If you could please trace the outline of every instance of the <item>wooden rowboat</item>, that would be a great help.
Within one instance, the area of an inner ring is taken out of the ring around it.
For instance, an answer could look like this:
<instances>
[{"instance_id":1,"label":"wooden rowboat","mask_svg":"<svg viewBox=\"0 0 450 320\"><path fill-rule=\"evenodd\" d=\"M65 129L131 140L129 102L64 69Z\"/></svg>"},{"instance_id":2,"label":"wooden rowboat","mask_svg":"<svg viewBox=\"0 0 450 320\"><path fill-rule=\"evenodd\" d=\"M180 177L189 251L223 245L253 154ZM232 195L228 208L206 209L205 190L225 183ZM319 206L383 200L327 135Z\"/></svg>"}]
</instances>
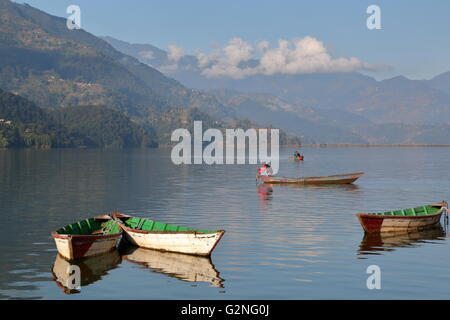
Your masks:
<instances>
[{"instance_id":1,"label":"wooden rowboat","mask_svg":"<svg viewBox=\"0 0 450 320\"><path fill-rule=\"evenodd\" d=\"M409 209L376 213L358 214L356 215L360 221L361 225L366 233L379 232L409 232L415 230L421 230L435 227L439 224L442 213L447 212L447 202L444 201L439 203Z\"/></svg>"},{"instance_id":2,"label":"wooden rowboat","mask_svg":"<svg viewBox=\"0 0 450 320\"><path fill-rule=\"evenodd\" d=\"M110 251L114 249L122 233L122 231L113 219L107 215L101 215L96 217L80 221L61 228L51 233L52 237L54 238L57 249L60 255L66 259L71 260L102 254Z\"/></svg>"},{"instance_id":3,"label":"wooden rowboat","mask_svg":"<svg viewBox=\"0 0 450 320\"><path fill-rule=\"evenodd\" d=\"M156 250L146 249L134 246L128 245L121 249L122 259L139 265L153 272L163 274L177 279L182 281L193 282L206 282L215 287L223 288L223 284L224 279L221 278L219 273L209 257L197 256L171 252L164 252Z\"/></svg>"},{"instance_id":4,"label":"wooden rowboat","mask_svg":"<svg viewBox=\"0 0 450 320\"><path fill-rule=\"evenodd\" d=\"M209 256L224 234L225 230L202 230L173 225L159 222L148 219L130 216L119 213L113 213L112 215L124 232L125 238L133 244L143 248L196 255L205 256Z\"/></svg>"},{"instance_id":5,"label":"wooden rowboat","mask_svg":"<svg viewBox=\"0 0 450 320\"><path fill-rule=\"evenodd\" d=\"M362 171L357 173L345 174L338 175L324 176L312 177L290 178L285 177L263 176L258 176L258 179L264 183L275 184L304 184L302 185L309 184L349 184L354 182L364 174Z\"/></svg>"}]
</instances>

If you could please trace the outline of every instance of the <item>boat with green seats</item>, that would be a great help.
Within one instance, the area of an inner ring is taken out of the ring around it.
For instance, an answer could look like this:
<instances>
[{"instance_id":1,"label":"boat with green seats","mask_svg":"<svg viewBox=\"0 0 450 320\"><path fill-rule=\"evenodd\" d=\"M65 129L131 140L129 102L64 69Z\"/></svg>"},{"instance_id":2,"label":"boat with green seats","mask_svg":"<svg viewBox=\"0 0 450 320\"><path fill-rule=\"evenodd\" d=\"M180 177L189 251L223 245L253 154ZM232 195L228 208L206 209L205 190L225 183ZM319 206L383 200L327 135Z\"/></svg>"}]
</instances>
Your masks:
<instances>
[{"instance_id":1,"label":"boat with green seats","mask_svg":"<svg viewBox=\"0 0 450 320\"><path fill-rule=\"evenodd\" d=\"M440 218L443 213L447 212L447 202L443 201L442 202L430 205L421 206L407 209L403 209L383 212L358 214L356 215L358 218L365 232L391 232L406 231L419 230L434 227L440 223Z\"/></svg>"},{"instance_id":2,"label":"boat with green seats","mask_svg":"<svg viewBox=\"0 0 450 320\"><path fill-rule=\"evenodd\" d=\"M122 229L118 225L110 216L105 214L73 223L63 227L51 233L56 245L59 254L68 260L72 260L101 254L110 251L114 249L122 233Z\"/></svg>"},{"instance_id":3,"label":"boat with green seats","mask_svg":"<svg viewBox=\"0 0 450 320\"><path fill-rule=\"evenodd\" d=\"M382 212L376 213L368 213L374 215L395 216L424 216L439 213L440 209L441 208L430 205L425 205L427 206L421 206L414 208L404 209L393 211Z\"/></svg>"},{"instance_id":4,"label":"boat with green seats","mask_svg":"<svg viewBox=\"0 0 450 320\"><path fill-rule=\"evenodd\" d=\"M150 219L135 217L118 213L113 213L112 216L123 230L126 239L132 243L143 248L154 249L164 251L175 252L205 256L209 256L226 231L222 230L207 230L176 225L155 221Z\"/></svg>"}]
</instances>

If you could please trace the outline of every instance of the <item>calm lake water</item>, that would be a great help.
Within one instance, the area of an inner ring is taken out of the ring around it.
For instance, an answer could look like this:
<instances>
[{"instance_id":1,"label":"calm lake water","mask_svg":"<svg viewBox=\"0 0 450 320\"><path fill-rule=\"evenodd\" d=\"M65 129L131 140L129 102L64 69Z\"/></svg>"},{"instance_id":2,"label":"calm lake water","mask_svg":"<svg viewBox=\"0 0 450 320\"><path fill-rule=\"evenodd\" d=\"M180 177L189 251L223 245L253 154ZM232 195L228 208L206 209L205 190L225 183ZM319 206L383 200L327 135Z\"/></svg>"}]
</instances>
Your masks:
<instances>
[{"instance_id":1,"label":"calm lake water","mask_svg":"<svg viewBox=\"0 0 450 320\"><path fill-rule=\"evenodd\" d=\"M9 299L309 299L450 299L450 245L444 221L441 229L401 236L365 238L355 214L359 212L386 211L446 200L450 202L450 148L304 148L305 161L300 164L288 158L293 149L281 150L280 176L323 175L364 171L365 175L353 185L320 187L275 186L271 189L255 185L256 166L252 165L206 165L174 166L170 159L170 150L139 150L117 151L91 150L0 150L0 273L0 298ZM212 255L211 260L126 247L105 256L89 259L79 264L82 272L82 286L79 293L69 294L54 280L69 264L59 258L50 232L64 225L105 212L116 211L166 222L205 229L225 229L226 233ZM381 269L381 290L368 290L366 268L377 264Z\"/></svg>"}]
</instances>

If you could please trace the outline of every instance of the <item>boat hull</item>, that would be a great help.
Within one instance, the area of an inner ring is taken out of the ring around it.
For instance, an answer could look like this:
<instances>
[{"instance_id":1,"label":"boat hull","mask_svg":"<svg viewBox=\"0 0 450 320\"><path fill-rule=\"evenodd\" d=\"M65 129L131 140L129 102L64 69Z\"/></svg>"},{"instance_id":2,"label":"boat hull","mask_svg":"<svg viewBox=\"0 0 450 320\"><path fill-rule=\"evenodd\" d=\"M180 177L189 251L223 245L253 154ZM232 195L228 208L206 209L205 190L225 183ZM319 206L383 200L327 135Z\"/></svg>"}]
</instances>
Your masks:
<instances>
[{"instance_id":1,"label":"boat hull","mask_svg":"<svg viewBox=\"0 0 450 320\"><path fill-rule=\"evenodd\" d=\"M124 231L125 238L133 244L143 248L172 252L204 256L209 256L226 231L220 230L214 233L205 234L191 231L183 232L157 231L147 231L132 229L120 224L120 226Z\"/></svg>"},{"instance_id":2,"label":"boat hull","mask_svg":"<svg viewBox=\"0 0 450 320\"><path fill-rule=\"evenodd\" d=\"M356 173L348 174L327 176L313 177L295 178L273 177L270 176L266 177L260 176L259 178L262 182L272 184L292 184L305 185L312 184L316 185L331 184L350 184L354 182L361 177L365 173L359 172L361 173Z\"/></svg>"},{"instance_id":3,"label":"boat hull","mask_svg":"<svg viewBox=\"0 0 450 320\"><path fill-rule=\"evenodd\" d=\"M116 246L122 232L109 235L63 235L52 233L58 252L61 256L68 260L73 260L88 257L99 255L113 250Z\"/></svg>"},{"instance_id":4,"label":"boat hull","mask_svg":"<svg viewBox=\"0 0 450 320\"><path fill-rule=\"evenodd\" d=\"M381 232L408 232L433 228L439 225L441 216L443 212L442 209L439 213L423 216L385 216L366 214L356 214L363 228L366 233Z\"/></svg>"}]
</instances>

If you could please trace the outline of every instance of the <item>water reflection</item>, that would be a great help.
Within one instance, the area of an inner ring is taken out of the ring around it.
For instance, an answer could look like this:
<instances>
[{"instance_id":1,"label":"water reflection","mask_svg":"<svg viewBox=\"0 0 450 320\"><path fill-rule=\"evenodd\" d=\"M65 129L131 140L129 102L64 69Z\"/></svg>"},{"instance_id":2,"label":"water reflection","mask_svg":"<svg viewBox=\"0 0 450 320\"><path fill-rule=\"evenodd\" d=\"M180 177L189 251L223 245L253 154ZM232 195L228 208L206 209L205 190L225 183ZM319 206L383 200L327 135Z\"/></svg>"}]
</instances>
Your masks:
<instances>
[{"instance_id":1,"label":"water reflection","mask_svg":"<svg viewBox=\"0 0 450 320\"><path fill-rule=\"evenodd\" d=\"M223 288L224 279L221 278L218 270L217 270L209 257L204 257L175 253L158 251L149 249L145 249L130 245L121 244L120 251L123 259L127 261L141 265L143 268L147 268L156 273L160 273L183 281L192 282L209 282L213 287Z\"/></svg>"},{"instance_id":2,"label":"water reflection","mask_svg":"<svg viewBox=\"0 0 450 320\"><path fill-rule=\"evenodd\" d=\"M391 252L398 248L412 247L412 248L420 246L426 243L433 243L434 240L441 241L445 240L446 233L441 224L439 227L431 229L406 233L395 233L391 232L387 233L366 233L363 238L357 253L359 255L379 255L384 253L382 252Z\"/></svg>"},{"instance_id":3,"label":"water reflection","mask_svg":"<svg viewBox=\"0 0 450 320\"><path fill-rule=\"evenodd\" d=\"M81 291L74 289L70 289L68 286L68 281L70 281L69 266L75 265L80 268L81 276L81 280L80 282L81 286L87 286L101 279L111 270L117 267L121 260L118 250L116 249L108 253L73 261L68 261L58 254L55 260L52 271L53 279L62 290L64 293L69 294L78 293Z\"/></svg>"},{"instance_id":4,"label":"water reflection","mask_svg":"<svg viewBox=\"0 0 450 320\"><path fill-rule=\"evenodd\" d=\"M355 254L361 244L362 230L354 214L387 208L411 207L411 203L428 203L430 199L448 199L448 192L450 148L309 148L306 160L300 167L286 158L292 151L286 151L281 159L280 176L318 176L343 172L366 171L368 176L354 185L302 186L278 185L259 192L255 183L255 167L247 165L214 166L204 165L172 165L169 148L141 150L0 150L0 211L3 223L0 227L0 299L72 299L73 295L65 295L56 284L51 271L57 252L49 232L69 223L103 212L119 211L170 223L208 229L224 228L228 234L214 251L212 258L221 275L211 272L213 278L225 275L227 290L211 286L209 281L193 283L170 278L166 273L177 274L182 272L164 267L165 275L154 273L154 269L128 262L119 263L115 270L106 270L100 281L83 288L74 298L153 299L281 299L290 298L334 299L361 298L361 280L353 275L361 271L363 261L354 258L381 258L392 266L392 290L383 290L377 297L388 299L401 297L415 299L422 297L425 289L431 298L450 298L445 276L450 268L448 256L450 241L426 240L422 243L413 242L414 250L404 250L385 244L362 247L359 256ZM416 286L410 286L412 278L422 279L424 269L428 270L426 279ZM398 250L390 254L383 252L388 250ZM374 257L367 254L381 254Z\"/></svg>"},{"instance_id":5,"label":"water reflection","mask_svg":"<svg viewBox=\"0 0 450 320\"><path fill-rule=\"evenodd\" d=\"M272 199L273 189L273 185L271 184L266 184L262 183L257 185L257 191L262 202L268 201Z\"/></svg>"}]
</instances>

